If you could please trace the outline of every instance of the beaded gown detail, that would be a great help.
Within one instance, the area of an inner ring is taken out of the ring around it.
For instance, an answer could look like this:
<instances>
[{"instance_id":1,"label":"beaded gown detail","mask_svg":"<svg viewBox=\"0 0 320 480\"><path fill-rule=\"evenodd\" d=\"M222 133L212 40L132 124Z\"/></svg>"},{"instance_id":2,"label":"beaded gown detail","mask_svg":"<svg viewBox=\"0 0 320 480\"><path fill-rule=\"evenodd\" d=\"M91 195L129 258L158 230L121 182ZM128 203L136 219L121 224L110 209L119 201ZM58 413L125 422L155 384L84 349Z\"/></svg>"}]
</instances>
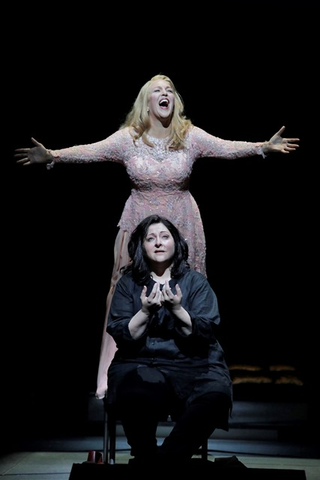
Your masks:
<instances>
[{"instance_id":1,"label":"beaded gown detail","mask_svg":"<svg viewBox=\"0 0 320 480\"><path fill-rule=\"evenodd\" d=\"M127 250L128 239L135 228L143 219L151 214L158 214L168 218L181 232L189 245L189 261L191 268L206 276L206 245L204 229L198 205L189 190L190 177L196 159L207 157L233 159L262 154L261 142L251 142L224 140L209 134L200 128L192 126L186 136L184 149L171 150L165 139L148 138L154 146L146 145L141 138L134 141L128 127L117 131L104 140L92 144L75 146L51 151L55 163L81 163L113 161L123 165L129 177L131 185L131 192L126 202L118 224L119 229L114 248L114 263L110 287L106 303L106 312L101 347L97 383L96 397L102 399L107 394L107 380L108 368L116 350L116 346L113 339L106 331L109 309L113 292L120 274L120 268L129 261Z\"/></svg>"}]
</instances>

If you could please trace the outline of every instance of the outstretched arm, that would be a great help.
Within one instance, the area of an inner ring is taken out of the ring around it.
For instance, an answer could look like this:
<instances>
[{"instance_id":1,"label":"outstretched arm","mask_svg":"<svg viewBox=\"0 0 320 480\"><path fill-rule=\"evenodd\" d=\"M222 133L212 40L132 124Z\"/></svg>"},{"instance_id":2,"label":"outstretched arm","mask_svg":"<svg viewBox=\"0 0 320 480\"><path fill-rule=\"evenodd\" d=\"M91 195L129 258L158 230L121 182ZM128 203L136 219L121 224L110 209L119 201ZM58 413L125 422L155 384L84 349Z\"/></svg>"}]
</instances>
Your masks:
<instances>
[{"instance_id":1,"label":"outstretched arm","mask_svg":"<svg viewBox=\"0 0 320 480\"><path fill-rule=\"evenodd\" d=\"M43 145L33 138L31 138L32 142L37 146L30 148L20 148L15 150L15 158L18 158L17 163L22 163L25 167L25 165L29 165L35 163L48 163L52 161L53 157L47 149Z\"/></svg>"},{"instance_id":2,"label":"outstretched arm","mask_svg":"<svg viewBox=\"0 0 320 480\"><path fill-rule=\"evenodd\" d=\"M300 139L298 138L284 138L281 136L285 129L285 126L282 126L279 131L274 134L269 141L265 142L262 146L263 153L266 155L270 153L274 153L278 152L287 154L295 150L299 147L298 143Z\"/></svg>"},{"instance_id":3,"label":"outstretched arm","mask_svg":"<svg viewBox=\"0 0 320 480\"><path fill-rule=\"evenodd\" d=\"M31 139L34 146L30 148L20 148L15 150L14 156L18 159L17 162L24 165L37 164L46 164L48 169L52 168L56 163L81 163L104 162L109 161L123 164L126 157L126 153L132 146L132 138L127 127L127 129L118 130L106 138L102 140L93 143L77 145L60 149L51 150L46 148L40 143L33 138Z\"/></svg>"}]
</instances>

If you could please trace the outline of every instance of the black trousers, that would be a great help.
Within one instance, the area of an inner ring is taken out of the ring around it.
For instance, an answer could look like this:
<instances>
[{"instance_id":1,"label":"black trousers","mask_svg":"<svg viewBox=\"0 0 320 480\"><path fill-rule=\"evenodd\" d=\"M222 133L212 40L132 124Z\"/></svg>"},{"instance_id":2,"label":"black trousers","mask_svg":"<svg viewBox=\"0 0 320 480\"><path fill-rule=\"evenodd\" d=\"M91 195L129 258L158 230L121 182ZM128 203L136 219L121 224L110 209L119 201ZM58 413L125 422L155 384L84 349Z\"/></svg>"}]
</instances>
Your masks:
<instances>
[{"instance_id":1,"label":"black trousers","mask_svg":"<svg viewBox=\"0 0 320 480\"><path fill-rule=\"evenodd\" d=\"M176 462L188 460L194 455L219 425L227 425L230 408L229 398L224 393L214 392L205 394L197 398L188 406L176 397L165 377L156 368L140 367L126 376L118 389L116 410L123 426L127 441L131 448L131 455L142 461ZM157 444L156 432L159 421L167 419L169 414L175 422L174 427L159 447Z\"/></svg>"}]
</instances>

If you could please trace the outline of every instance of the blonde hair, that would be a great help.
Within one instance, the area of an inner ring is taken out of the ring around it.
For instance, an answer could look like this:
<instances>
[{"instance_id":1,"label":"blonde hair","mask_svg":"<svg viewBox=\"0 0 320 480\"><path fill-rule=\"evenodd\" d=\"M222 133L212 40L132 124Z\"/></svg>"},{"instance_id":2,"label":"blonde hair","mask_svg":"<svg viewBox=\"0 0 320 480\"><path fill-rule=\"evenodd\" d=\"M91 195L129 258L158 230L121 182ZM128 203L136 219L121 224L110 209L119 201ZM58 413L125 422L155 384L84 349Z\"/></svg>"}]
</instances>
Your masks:
<instances>
[{"instance_id":1,"label":"blonde hair","mask_svg":"<svg viewBox=\"0 0 320 480\"><path fill-rule=\"evenodd\" d=\"M174 150L178 150L184 147L184 140L187 133L192 124L191 120L186 117L184 113L184 104L182 99L175 87L171 79L165 75L161 74L157 74L143 85L131 109L127 115L124 122L119 128L133 127L130 130L134 141L138 140L141 136L145 144L153 146L149 139L147 138L146 133L150 127L150 122L147 108L149 88L151 83L158 80L163 80L169 83L173 91L175 99L175 104L171 121L171 133L168 140L169 148Z\"/></svg>"}]
</instances>

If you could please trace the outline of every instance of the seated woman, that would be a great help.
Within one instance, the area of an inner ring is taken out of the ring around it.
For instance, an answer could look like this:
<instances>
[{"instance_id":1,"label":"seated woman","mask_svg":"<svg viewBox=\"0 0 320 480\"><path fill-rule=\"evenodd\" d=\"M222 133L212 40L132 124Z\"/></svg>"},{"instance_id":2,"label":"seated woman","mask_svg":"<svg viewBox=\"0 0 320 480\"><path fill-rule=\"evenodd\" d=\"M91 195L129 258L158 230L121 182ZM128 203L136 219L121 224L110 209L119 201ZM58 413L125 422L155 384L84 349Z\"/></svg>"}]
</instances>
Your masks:
<instances>
[{"instance_id":1,"label":"seated woman","mask_svg":"<svg viewBox=\"0 0 320 480\"><path fill-rule=\"evenodd\" d=\"M232 402L232 383L222 348L215 335L220 319L216 296L205 276L188 266L188 245L175 226L167 219L157 215L151 215L140 222L131 235L128 247L129 257L133 260L123 269L123 274L116 287L110 310L107 331L114 339L118 348L109 368L108 392L105 402L106 409L115 405L134 459L129 460L134 464L149 463L163 465L188 461L211 435L217 427L227 431ZM158 447L156 432L159 421L166 419L169 414L175 420L175 427Z\"/></svg>"}]
</instances>

